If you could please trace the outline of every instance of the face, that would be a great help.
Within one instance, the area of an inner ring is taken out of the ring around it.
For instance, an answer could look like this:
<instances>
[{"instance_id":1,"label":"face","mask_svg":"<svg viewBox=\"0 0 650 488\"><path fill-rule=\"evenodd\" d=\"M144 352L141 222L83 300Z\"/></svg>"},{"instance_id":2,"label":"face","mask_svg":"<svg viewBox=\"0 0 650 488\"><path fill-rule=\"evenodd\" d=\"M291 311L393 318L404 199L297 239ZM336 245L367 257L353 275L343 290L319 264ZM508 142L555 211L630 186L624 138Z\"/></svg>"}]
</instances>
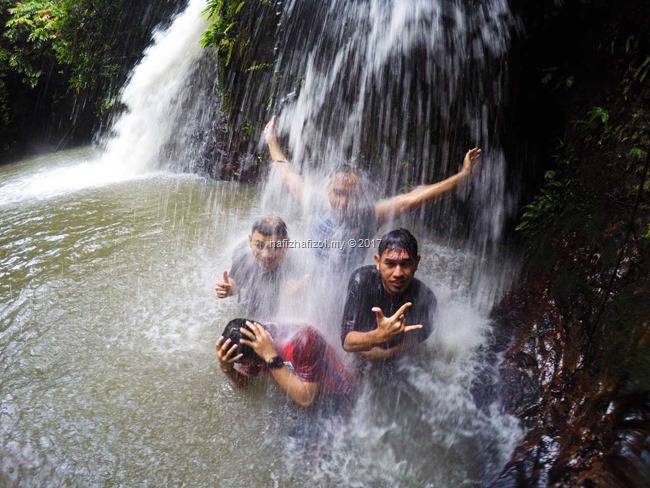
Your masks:
<instances>
[{"instance_id":1,"label":"face","mask_svg":"<svg viewBox=\"0 0 650 488\"><path fill-rule=\"evenodd\" d=\"M277 243L277 241L282 241L282 237L276 235L268 236L263 236L260 232L256 231L249 236L249 247L250 247L256 262L263 271L273 271L281 264L284 254L285 247L273 247L270 243Z\"/></svg>"},{"instance_id":2,"label":"face","mask_svg":"<svg viewBox=\"0 0 650 488\"><path fill-rule=\"evenodd\" d=\"M339 217L345 218L350 214L350 210L357 207L361 194L360 182L358 175L353 174L339 175L334 174L331 179L327 189L329 202L332 209Z\"/></svg>"},{"instance_id":3,"label":"face","mask_svg":"<svg viewBox=\"0 0 650 488\"><path fill-rule=\"evenodd\" d=\"M405 292L413 279L419 263L419 256L411 257L407 250L396 248L398 249L387 249L381 256L377 255L374 256L377 268L381 276L382 284L387 291L392 294L400 294Z\"/></svg>"}]
</instances>

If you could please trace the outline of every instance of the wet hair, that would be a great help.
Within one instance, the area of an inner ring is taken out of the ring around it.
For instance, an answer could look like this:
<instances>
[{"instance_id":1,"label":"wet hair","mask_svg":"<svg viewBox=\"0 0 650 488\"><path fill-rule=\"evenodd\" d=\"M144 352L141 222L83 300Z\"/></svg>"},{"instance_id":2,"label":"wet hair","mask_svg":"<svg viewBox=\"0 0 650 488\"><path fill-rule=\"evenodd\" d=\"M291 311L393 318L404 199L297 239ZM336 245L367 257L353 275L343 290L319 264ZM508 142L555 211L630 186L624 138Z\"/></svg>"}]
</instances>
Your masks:
<instances>
[{"instance_id":1,"label":"wet hair","mask_svg":"<svg viewBox=\"0 0 650 488\"><path fill-rule=\"evenodd\" d=\"M416 239L408 230L401 228L392 231L384 235L381 240L378 250L380 258L386 250L393 249L401 249L407 251L412 258L416 259L418 255L418 244Z\"/></svg>"},{"instance_id":2,"label":"wet hair","mask_svg":"<svg viewBox=\"0 0 650 488\"><path fill-rule=\"evenodd\" d=\"M253 223L251 234L257 232L261 234L265 237L277 236L283 239L288 239L288 233L286 223L277 215L270 214L261 217Z\"/></svg>"},{"instance_id":3,"label":"wet hair","mask_svg":"<svg viewBox=\"0 0 650 488\"><path fill-rule=\"evenodd\" d=\"M250 321L249 319L241 318L235 318L227 324L222 334L223 340L231 339L231 346L234 344L238 346L235 355L243 354L240 360L251 359L259 359L254 350L248 346L240 343L241 338L247 339L243 334L240 329L243 328L251 330L245 321Z\"/></svg>"},{"instance_id":4,"label":"wet hair","mask_svg":"<svg viewBox=\"0 0 650 488\"><path fill-rule=\"evenodd\" d=\"M342 176L344 177L349 176L356 176L360 178L361 176L360 172L355 168L349 164L345 163L341 164L337 164L329 173L330 179L336 176Z\"/></svg>"}]
</instances>

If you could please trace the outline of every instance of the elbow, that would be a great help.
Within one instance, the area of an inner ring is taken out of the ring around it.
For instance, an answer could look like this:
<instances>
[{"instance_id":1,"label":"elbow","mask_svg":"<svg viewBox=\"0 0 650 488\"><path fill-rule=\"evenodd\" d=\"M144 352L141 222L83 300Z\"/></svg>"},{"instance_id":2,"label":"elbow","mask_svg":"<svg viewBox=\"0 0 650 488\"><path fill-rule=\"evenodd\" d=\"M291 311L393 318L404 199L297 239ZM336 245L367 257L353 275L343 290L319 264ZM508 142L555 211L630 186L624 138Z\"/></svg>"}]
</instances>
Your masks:
<instances>
[{"instance_id":1,"label":"elbow","mask_svg":"<svg viewBox=\"0 0 650 488\"><path fill-rule=\"evenodd\" d=\"M341 338L342 346L343 350L346 352L354 352L354 351L351 344L348 340L348 334L347 334Z\"/></svg>"}]
</instances>

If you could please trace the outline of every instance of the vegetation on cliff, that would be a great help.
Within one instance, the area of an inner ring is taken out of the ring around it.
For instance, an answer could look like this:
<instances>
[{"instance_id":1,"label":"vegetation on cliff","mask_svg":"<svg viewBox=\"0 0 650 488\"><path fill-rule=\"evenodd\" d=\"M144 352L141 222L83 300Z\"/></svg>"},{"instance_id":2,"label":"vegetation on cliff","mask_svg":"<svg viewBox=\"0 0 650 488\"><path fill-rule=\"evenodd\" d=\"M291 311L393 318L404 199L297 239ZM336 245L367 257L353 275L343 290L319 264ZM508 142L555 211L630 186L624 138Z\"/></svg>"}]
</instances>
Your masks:
<instances>
[{"instance_id":1,"label":"vegetation on cliff","mask_svg":"<svg viewBox=\"0 0 650 488\"><path fill-rule=\"evenodd\" d=\"M0 120L0 154L19 148L34 138L44 139L48 143L63 143L78 136L87 140L93 133L101 116L109 110L134 63L140 58L145 47L149 43L153 27L170 17L182 2L176 1L152 0L148 2L95 0L26 0L21 2L0 0Z\"/></svg>"},{"instance_id":2,"label":"vegetation on cliff","mask_svg":"<svg viewBox=\"0 0 650 488\"><path fill-rule=\"evenodd\" d=\"M514 339L501 366L509 409L520 416L529 430L523 443L499 484L509 486L524 480L531 486L639 486L649 481L640 464L650 430L650 347L650 235L650 183L647 158L650 151L650 38L644 21L650 16L648 2L630 0L614 6L607 2L566 2L561 7L552 5L530 30L531 53L545 48L537 73L541 89L560 111L556 114L555 139L540 187L522 208L518 229L523 234L527 257L522 280L495 313L499 325L511 331Z\"/></svg>"}]
</instances>

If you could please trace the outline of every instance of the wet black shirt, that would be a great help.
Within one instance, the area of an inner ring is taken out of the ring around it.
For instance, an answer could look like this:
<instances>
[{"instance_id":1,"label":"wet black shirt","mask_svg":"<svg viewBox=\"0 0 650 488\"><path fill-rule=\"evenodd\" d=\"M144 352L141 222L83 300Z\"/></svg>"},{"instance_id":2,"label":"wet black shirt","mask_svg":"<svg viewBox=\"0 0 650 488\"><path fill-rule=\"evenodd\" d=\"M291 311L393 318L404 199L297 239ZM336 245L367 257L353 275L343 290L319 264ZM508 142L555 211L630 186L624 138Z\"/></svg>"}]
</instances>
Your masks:
<instances>
[{"instance_id":1,"label":"wet black shirt","mask_svg":"<svg viewBox=\"0 0 650 488\"><path fill-rule=\"evenodd\" d=\"M371 309L378 306L386 317L393 315L404 303L411 302L412 306L405 312L406 325L417 325L422 324L423 328L408 333L391 341L383 343L379 346L386 349L402 343L407 337L415 336L418 342L422 342L430 336L437 304L436 296L425 284L414 278L404 293L400 295L394 295L385 290L381 281L380 273L374 265L360 267L353 272L349 281L346 301L341 329L341 340L343 344L346 336L351 331L366 332L376 329L376 315Z\"/></svg>"}]
</instances>

